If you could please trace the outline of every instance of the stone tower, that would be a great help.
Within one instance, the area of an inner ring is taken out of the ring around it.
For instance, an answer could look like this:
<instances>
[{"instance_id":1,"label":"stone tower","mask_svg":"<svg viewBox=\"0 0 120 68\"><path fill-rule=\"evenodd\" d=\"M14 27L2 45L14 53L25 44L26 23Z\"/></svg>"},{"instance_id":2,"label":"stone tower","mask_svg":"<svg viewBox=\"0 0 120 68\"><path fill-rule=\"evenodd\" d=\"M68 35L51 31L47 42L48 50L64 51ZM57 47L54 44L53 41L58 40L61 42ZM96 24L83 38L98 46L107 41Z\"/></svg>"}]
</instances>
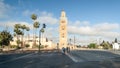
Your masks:
<instances>
[{"instance_id":1,"label":"stone tower","mask_svg":"<svg viewBox=\"0 0 120 68\"><path fill-rule=\"evenodd\" d=\"M65 13L66 12L62 10L60 19L59 32L59 48L62 49L60 48L65 47L66 49L67 45L67 18Z\"/></svg>"}]
</instances>

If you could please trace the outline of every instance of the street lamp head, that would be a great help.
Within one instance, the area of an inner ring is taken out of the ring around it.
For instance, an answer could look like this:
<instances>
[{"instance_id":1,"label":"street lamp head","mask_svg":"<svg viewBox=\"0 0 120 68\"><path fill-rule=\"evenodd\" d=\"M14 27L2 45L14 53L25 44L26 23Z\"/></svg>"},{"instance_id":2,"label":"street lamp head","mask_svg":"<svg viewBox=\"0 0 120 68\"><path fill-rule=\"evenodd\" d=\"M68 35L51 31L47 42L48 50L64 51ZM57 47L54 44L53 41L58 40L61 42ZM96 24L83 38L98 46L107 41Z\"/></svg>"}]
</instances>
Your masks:
<instances>
[{"instance_id":1,"label":"street lamp head","mask_svg":"<svg viewBox=\"0 0 120 68\"><path fill-rule=\"evenodd\" d=\"M43 28L46 28L46 24L43 24Z\"/></svg>"}]
</instances>

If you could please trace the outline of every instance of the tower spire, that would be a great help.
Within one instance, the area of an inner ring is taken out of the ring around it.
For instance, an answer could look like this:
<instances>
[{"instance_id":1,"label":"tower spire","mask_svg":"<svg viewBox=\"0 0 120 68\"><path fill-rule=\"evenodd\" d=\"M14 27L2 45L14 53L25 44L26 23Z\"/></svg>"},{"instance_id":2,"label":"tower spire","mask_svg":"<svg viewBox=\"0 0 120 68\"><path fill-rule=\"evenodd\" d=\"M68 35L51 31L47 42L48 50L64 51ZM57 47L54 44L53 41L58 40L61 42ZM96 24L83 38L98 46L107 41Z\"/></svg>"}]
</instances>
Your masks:
<instances>
[{"instance_id":1,"label":"tower spire","mask_svg":"<svg viewBox=\"0 0 120 68\"><path fill-rule=\"evenodd\" d=\"M66 17L66 14L64 10L62 10L61 15L61 17Z\"/></svg>"}]
</instances>

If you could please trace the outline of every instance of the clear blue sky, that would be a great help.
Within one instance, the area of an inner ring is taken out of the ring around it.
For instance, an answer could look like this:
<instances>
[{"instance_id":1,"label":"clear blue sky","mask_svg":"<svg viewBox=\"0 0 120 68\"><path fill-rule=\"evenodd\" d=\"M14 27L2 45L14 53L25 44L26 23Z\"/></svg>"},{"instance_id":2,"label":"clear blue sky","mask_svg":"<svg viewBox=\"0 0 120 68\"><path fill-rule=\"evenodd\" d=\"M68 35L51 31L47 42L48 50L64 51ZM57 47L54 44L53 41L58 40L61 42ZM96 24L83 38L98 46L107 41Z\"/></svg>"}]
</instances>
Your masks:
<instances>
[{"instance_id":1,"label":"clear blue sky","mask_svg":"<svg viewBox=\"0 0 120 68\"><path fill-rule=\"evenodd\" d=\"M120 35L119 25L120 27L120 0L0 0L0 23L5 22L3 23L10 22L24 22L30 24L32 24L32 19L31 21L30 15L33 13L37 14L38 16L39 17L43 19L45 15L48 18L48 16L50 20L47 20L51 22L44 21L48 24L48 30L53 30L53 28L58 28L59 19L61 11L62 10L64 9L67 15L69 21L68 24L69 27L68 30L70 34L76 34L82 36L89 37L93 36L97 38L100 37L109 39L111 37L108 35L102 35L105 34L115 35L111 38L113 41L113 38L118 37L120 37L119 33ZM73 27L79 29L79 31L85 31L81 28L85 28L87 32L75 32L75 30L73 29L69 29ZM99 29L101 33L92 33L93 31L95 32L97 27L98 31ZM53 24L51 24L53 20L58 20ZM102 28L102 26L105 25L105 28ZM54 33L55 37L57 37ZM56 33L58 33L57 30ZM80 25L75 25L78 24ZM70 26L73 25L72 27ZM43 20L42 22L44 22ZM100 26L101 28L99 28ZM54 37L53 35L52 37ZM45 11L45 14L44 13ZM41 23L41 20L40 21ZM88 23L85 23L86 22ZM88 32L90 33L87 33Z\"/></svg>"}]
</instances>

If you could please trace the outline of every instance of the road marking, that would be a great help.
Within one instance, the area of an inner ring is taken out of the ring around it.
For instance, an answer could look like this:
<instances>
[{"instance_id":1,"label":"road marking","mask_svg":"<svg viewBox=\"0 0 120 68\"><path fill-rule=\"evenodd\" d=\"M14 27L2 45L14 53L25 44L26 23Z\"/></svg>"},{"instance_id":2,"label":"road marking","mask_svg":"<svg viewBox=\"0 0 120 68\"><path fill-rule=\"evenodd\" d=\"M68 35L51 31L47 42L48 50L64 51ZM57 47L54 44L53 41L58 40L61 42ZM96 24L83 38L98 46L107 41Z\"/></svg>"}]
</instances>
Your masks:
<instances>
[{"instance_id":1,"label":"road marking","mask_svg":"<svg viewBox=\"0 0 120 68\"><path fill-rule=\"evenodd\" d=\"M75 62L77 63L78 62L82 62L82 60L76 60L78 59L73 56L67 53L66 54L67 56Z\"/></svg>"},{"instance_id":2,"label":"road marking","mask_svg":"<svg viewBox=\"0 0 120 68\"><path fill-rule=\"evenodd\" d=\"M13 61L19 59L29 56L34 54L35 53L30 53L32 54L29 54L22 56L15 58L11 59L6 61L0 62L0 64L2 64Z\"/></svg>"}]
</instances>

